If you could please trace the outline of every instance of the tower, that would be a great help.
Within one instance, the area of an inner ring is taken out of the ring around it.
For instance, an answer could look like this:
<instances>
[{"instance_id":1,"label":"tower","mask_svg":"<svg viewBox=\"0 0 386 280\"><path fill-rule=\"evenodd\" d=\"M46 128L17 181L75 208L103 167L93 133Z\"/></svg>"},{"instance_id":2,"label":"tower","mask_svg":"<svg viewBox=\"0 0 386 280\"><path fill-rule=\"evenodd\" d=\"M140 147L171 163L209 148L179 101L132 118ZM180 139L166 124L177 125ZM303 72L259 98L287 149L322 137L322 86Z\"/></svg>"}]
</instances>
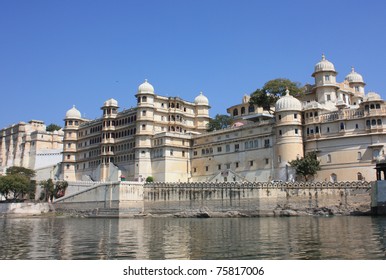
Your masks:
<instances>
[{"instance_id":1,"label":"tower","mask_svg":"<svg viewBox=\"0 0 386 280\"><path fill-rule=\"evenodd\" d=\"M275 114L274 112L276 123L275 127L276 139L276 148L274 154L274 165L275 173L274 178L278 180L289 181L294 180L294 174L292 174L289 168L289 162L299 157L303 157L302 121L301 116L302 106L300 101L294 97L290 95L288 89L286 91L286 95L280 98L275 105Z\"/></svg>"},{"instance_id":2,"label":"tower","mask_svg":"<svg viewBox=\"0 0 386 280\"><path fill-rule=\"evenodd\" d=\"M65 121L65 125L63 131L64 131L63 146L63 160L62 169L63 179L69 181L76 181L76 157L77 147L78 129L80 124L82 120L80 111L76 109L75 105L72 106L74 107L67 111L64 121Z\"/></svg>"},{"instance_id":3,"label":"tower","mask_svg":"<svg viewBox=\"0 0 386 280\"><path fill-rule=\"evenodd\" d=\"M337 73L333 64L325 58L324 53L322 56L322 60L315 65L314 72L311 76L315 78L315 87L317 100L320 104L324 104L327 108L335 106L336 101L338 97L337 96L336 92L339 87L336 84L336 79Z\"/></svg>"},{"instance_id":4,"label":"tower","mask_svg":"<svg viewBox=\"0 0 386 280\"><path fill-rule=\"evenodd\" d=\"M104 102L104 105L100 108L103 110L102 131L101 152L100 181L106 181L110 175L109 172L110 168L110 164L114 163L115 134L115 119L117 115L119 106L117 101L112 98Z\"/></svg>"},{"instance_id":5,"label":"tower","mask_svg":"<svg viewBox=\"0 0 386 280\"><path fill-rule=\"evenodd\" d=\"M209 122L209 110L210 108L208 99L206 96L205 97L201 91L200 94L196 97L194 102L196 106L195 113L195 123L196 129L203 132L206 131L208 122Z\"/></svg>"},{"instance_id":6,"label":"tower","mask_svg":"<svg viewBox=\"0 0 386 280\"><path fill-rule=\"evenodd\" d=\"M136 132L137 130L136 139L135 166L135 177L139 179L146 179L147 177L152 175L151 156L151 139L154 133L154 101L155 97L154 88L147 80L138 87L138 90L136 95L137 101L137 111Z\"/></svg>"},{"instance_id":7,"label":"tower","mask_svg":"<svg viewBox=\"0 0 386 280\"><path fill-rule=\"evenodd\" d=\"M355 71L354 67L352 67L351 71L345 78L351 88L354 89L354 95L352 99L353 104L357 104L361 103L364 97L365 91L364 87L366 85L363 79L362 75L356 72Z\"/></svg>"}]
</instances>

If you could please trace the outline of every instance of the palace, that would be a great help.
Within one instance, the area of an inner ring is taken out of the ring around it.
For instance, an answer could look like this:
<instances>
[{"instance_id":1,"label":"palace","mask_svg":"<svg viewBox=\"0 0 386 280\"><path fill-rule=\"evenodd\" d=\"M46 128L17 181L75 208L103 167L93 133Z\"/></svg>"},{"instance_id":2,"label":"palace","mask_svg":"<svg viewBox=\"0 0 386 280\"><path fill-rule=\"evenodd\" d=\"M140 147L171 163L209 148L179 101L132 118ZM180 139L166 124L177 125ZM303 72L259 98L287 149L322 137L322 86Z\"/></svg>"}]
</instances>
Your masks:
<instances>
[{"instance_id":1,"label":"palace","mask_svg":"<svg viewBox=\"0 0 386 280\"><path fill-rule=\"evenodd\" d=\"M68 181L82 180L105 181L130 180L144 180L151 175L155 181L175 182L202 181L220 182L225 181L293 181L297 178L288 163L310 151L316 151L321 164L321 169L315 177L315 181L375 180L374 164L377 159L383 156L386 140L384 128L386 113L385 105L379 94L372 92L365 93L365 83L362 76L352 69L342 82L337 82L337 73L333 64L323 56L321 61L316 64L312 75L316 84L307 86L307 91L299 100L288 93L278 100L273 109L274 115L249 103L249 96L243 96L242 103L226 109L233 118L233 123L229 128L212 132L206 132L206 126L210 119L208 99L201 93L191 102L175 97L167 97L156 94L152 85L146 81L140 85L135 95L137 99L137 107L120 112L117 100L108 99L101 108L102 116L95 120L86 120L75 107L66 112L65 120L61 177Z\"/></svg>"},{"instance_id":2,"label":"palace","mask_svg":"<svg viewBox=\"0 0 386 280\"><path fill-rule=\"evenodd\" d=\"M41 176L45 177L47 172L50 173L62 160L63 142L63 131L46 132L46 126L43 121L32 120L27 123L20 122L0 130L0 174L5 174L7 168L13 166L18 166L36 170L39 179Z\"/></svg>"}]
</instances>

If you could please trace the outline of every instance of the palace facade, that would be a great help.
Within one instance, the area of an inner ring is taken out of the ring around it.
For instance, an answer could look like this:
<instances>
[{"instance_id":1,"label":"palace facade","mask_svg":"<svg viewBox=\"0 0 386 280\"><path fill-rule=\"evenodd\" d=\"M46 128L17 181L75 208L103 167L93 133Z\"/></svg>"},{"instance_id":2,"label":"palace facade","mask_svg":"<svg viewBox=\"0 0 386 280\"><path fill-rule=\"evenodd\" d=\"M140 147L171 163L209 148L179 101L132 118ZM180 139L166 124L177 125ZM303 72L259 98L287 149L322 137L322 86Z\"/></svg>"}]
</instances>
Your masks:
<instances>
[{"instance_id":1,"label":"palace facade","mask_svg":"<svg viewBox=\"0 0 386 280\"><path fill-rule=\"evenodd\" d=\"M58 164L62 161L63 141L63 131L46 132L46 126L43 121L32 120L27 123L23 122L9 126L0 130L0 174L5 174L7 167L18 166L36 170L43 169L50 166L54 166Z\"/></svg>"},{"instance_id":2,"label":"palace facade","mask_svg":"<svg viewBox=\"0 0 386 280\"><path fill-rule=\"evenodd\" d=\"M143 180L150 176L156 181L176 182L197 181L269 181L273 180L292 181L297 179L288 163L310 151L316 151L322 168L315 177L315 181L375 180L374 164L376 160L384 156L384 147L386 140L384 128L386 113L385 104L379 94L372 92L365 93L365 83L362 76L352 69L342 82L337 82L337 73L333 64L324 57L315 65L313 75L316 84L307 86L307 91L299 100L288 93L277 101L272 114L249 103L249 96L244 96L240 104L231 107L226 110L233 118L233 124L228 128L212 132L206 132L206 126L210 119L208 99L201 93L191 102L175 97L167 97L156 94L152 85L146 81L140 85L136 94L137 106L131 109L120 111L117 100L108 99L101 108L103 116L95 120L88 120L82 117L80 112L74 107L66 113L63 145L62 177L66 180L78 180L111 181L122 179L129 180Z\"/></svg>"}]
</instances>

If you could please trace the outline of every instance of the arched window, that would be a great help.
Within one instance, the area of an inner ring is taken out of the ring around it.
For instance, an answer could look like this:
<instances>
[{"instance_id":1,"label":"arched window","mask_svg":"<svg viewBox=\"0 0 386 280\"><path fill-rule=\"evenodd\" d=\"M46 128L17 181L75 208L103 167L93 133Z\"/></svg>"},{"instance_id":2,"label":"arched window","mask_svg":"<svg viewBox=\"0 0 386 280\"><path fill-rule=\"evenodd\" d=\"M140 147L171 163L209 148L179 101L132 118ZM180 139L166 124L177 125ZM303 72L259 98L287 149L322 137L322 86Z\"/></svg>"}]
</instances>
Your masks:
<instances>
[{"instance_id":1,"label":"arched window","mask_svg":"<svg viewBox=\"0 0 386 280\"><path fill-rule=\"evenodd\" d=\"M358 172L357 175L357 179L358 181L362 181L363 180L363 176L362 173Z\"/></svg>"},{"instance_id":2,"label":"arched window","mask_svg":"<svg viewBox=\"0 0 386 280\"><path fill-rule=\"evenodd\" d=\"M238 110L236 107L233 111L233 116L237 116L238 114Z\"/></svg>"},{"instance_id":3,"label":"arched window","mask_svg":"<svg viewBox=\"0 0 386 280\"><path fill-rule=\"evenodd\" d=\"M245 107L242 107L241 110L241 115L244 115L245 113Z\"/></svg>"},{"instance_id":4,"label":"arched window","mask_svg":"<svg viewBox=\"0 0 386 280\"><path fill-rule=\"evenodd\" d=\"M337 182L337 175L334 173L333 172L330 176L330 181L334 183Z\"/></svg>"},{"instance_id":5,"label":"arched window","mask_svg":"<svg viewBox=\"0 0 386 280\"><path fill-rule=\"evenodd\" d=\"M147 97L145 96L142 97L142 102L147 102Z\"/></svg>"},{"instance_id":6,"label":"arched window","mask_svg":"<svg viewBox=\"0 0 386 280\"><path fill-rule=\"evenodd\" d=\"M374 119L372 119L371 124L373 126L377 125L376 124L376 120Z\"/></svg>"},{"instance_id":7,"label":"arched window","mask_svg":"<svg viewBox=\"0 0 386 280\"><path fill-rule=\"evenodd\" d=\"M381 119L377 119L377 125L382 125L382 120Z\"/></svg>"},{"instance_id":8,"label":"arched window","mask_svg":"<svg viewBox=\"0 0 386 280\"><path fill-rule=\"evenodd\" d=\"M249 114L250 113L252 113L256 110L255 109L254 105L250 105L248 109Z\"/></svg>"}]
</instances>

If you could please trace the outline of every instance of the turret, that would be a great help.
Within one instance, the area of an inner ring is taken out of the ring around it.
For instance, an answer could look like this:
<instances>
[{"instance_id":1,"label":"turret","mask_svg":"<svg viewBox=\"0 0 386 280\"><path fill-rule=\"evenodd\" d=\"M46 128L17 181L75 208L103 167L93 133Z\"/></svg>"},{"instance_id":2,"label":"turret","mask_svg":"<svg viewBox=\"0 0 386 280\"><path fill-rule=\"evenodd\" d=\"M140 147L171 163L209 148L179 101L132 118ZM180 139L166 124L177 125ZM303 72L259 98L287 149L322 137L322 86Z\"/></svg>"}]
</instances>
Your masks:
<instances>
[{"instance_id":1,"label":"turret","mask_svg":"<svg viewBox=\"0 0 386 280\"><path fill-rule=\"evenodd\" d=\"M286 94L277 101L275 105L275 117L276 123L275 127L276 133L276 141L275 160L274 165L275 171L274 179L279 180L288 181L294 179L294 174L290 172L288 163L293 160L299 157L303 157L302 123L301 116L302 106L300 101L294 97L290 95L287 88Z\"/></svg>"}]
</instances>

